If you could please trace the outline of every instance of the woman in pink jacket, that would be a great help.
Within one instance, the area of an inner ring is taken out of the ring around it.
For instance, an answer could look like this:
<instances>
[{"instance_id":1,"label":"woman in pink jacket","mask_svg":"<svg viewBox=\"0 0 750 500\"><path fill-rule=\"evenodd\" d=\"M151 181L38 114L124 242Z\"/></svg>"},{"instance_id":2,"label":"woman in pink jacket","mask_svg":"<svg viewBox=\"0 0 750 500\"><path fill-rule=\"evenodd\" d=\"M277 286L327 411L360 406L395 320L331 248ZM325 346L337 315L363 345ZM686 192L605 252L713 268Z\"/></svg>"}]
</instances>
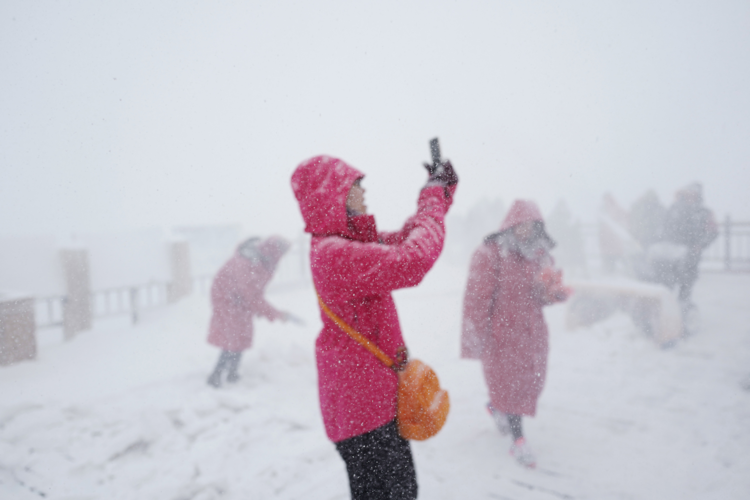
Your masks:
<instances>
[{"instance_id":1,"label":"woman in pink jacket","mask_svg":"<svg viewBox=\"0 0 750 500\"><path fill-rule=\"evenodd\" d=\"M251 238L241 244L232 258L224 264L214 279L211 290L213 313L211 320L208 342L222 349L217 365L208 380L209 384L215 387L221 387L223 371L227 371L227 382L235 382L240 379L237 371L242 351L250 347L253 339L253 316L262 316L271 321L278 319L286 321L288 314L277 310L266 301L263 295L266 286L271 279L278 263L290 246L289 241L277 236L273 236L263 241L258 238Z\"/></svg>"},{"instance_id":2,"label":"woman in pink jacket","mask_svg":"<svg viewBox=\"0 0 750 500\"><path fill-rule=\"evenodd\" d=\"M432 174L427 185L420 193L417 211L397 233L377 232L374 217L366 214L363 189L360 184L363 174L339 159L319 155L300 164L292 176L292 185L306 225L305 231L312 235L310 259L314 284L324 303L337 315L395 360L404 346L395 305L391 295L393 290L417 285L436 261L442 249L445 235L444 220L458 180L449 163L441 173ZM344 332L321 311L323 326L316 343L320 406L327 435L333 441L346 464L353 499L414 499L417 493L417 483L409 443L398 435L396 422L397 374Z\"/></svg>"},{"instance_id":3,"label":"woman in pink jacket","mask_svg":"<svg viewBox=\"0 0 750 500\"><path fill-rule=\"evenodd\" d=\"M519 200L513 204L498 233L489 235L473 256L465 294L462 333L462 357L481 360L490 396L489 410L502 434L512 433L514 441L510 453L524 466L535 467L535 459L523 436L521 421L522 415L535 416L536 404L544 384L548 352L548 333L542 311L543 306L566 299L569 292L561 283L561 272L554 270L552 258L548 251L555 245L545 231L542 217L536 205L531 201Z\"/></svg>"}]
</instances>

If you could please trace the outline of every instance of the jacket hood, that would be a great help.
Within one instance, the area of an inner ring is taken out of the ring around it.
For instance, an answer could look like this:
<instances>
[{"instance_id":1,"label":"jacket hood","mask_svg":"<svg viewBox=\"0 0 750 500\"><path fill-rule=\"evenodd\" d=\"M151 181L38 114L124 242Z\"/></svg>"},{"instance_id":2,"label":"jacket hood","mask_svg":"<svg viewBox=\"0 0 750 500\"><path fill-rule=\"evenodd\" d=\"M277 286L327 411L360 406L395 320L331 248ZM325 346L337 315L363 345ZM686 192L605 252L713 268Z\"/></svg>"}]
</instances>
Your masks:
<instances>
[{"instance_id":1,"label":"jacket hood","mask_svg":"<svg viewBox=\"0 0 750 500\"><path fill-rule=\"evenodd\" d=\"M291 243L283 237L277 236L272 236L262 241L259 237L254 237L247 240L240 244L237 249L237 253L245 258L255 262L260 262L269 269L274 269L283 255L289 250Z\"/></svg>"},{"instance_id":2,"label":"jacket hood","mask_svg":"<svg viewBox=\"0 0 750 500\"><path fill-rule=\"evenodd\" d=\"M289 250L291 243L283 237L274 235L262 241L259 245L259 251L267 261L275 266L284 254Z\"/></svg>"},{"instance_id":3,"label":"jacket hood","mask_svg":"<svg viewBox=\"0 0 750 500\"><path fill-rule=\"evenodd\" d=\"M365 175L342 160L328 156L316 156L305 161L298 166L292 176L291 181L292 188L299 203L301 213L305 223L305 231L315 235L333 235L352 236L346 208L346 198L353 183ZM371 219L370 215L359 217Z\"/></svg>"},{"instance_id":4,"label":"jacket hood","mask_svg":"<svg viewBox=\"0 0 750 500\"><path fill-rule=\"evenodd\" d=\"M679 190L675 195L676 201L681 202L692 203L697 204L701 204L703 200L702 185L696 182L688 185Z\"/></svg>"},{"instance_id":5,"label":"jacket hood","mask_svg":"<svg viewBox=\"0 0 750 500\"><path fill-rule=\"evenodd\" d=\"M539 209L533 201L527 200L516 200L511 207L501 226L500 231L504 231L524 222L535 221L543 222L543 218Z\"/></svg>"}]
</instances>

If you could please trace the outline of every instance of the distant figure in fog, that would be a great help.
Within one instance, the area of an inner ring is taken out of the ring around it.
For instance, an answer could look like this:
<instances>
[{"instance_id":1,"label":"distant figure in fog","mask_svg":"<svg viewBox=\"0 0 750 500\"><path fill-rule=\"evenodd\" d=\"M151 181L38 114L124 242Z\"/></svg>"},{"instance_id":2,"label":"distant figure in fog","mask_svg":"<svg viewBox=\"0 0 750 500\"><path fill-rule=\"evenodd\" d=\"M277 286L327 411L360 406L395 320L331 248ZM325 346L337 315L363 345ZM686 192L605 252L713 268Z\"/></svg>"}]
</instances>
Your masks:
<instances>
[{"instance_id":1,"label":"distant figure in fog","mask_svg":"<svg viewBox=\"0 0 750 500\"><path fill-rule=\"evenodd\" d=\"M263 297L265 288L272 278L277 265L282 256L289 250L290 242L276 235L262 241L259 237L251 238L239 245L235 254L222 267L214 279L211 291L211 298L213 309L208 342L222 349L217 365L208 380L208 384L218 388L222 383L222 375L227 372L226 381L232 383L239 380L238 367L242 352L250 347L253 339L253 316L262 316L271 321L279 319L285 321L290 318L290 314L276 310Z\"/></svg>"},{"instance_id":2,"label":"distant figure in fog","mask_svg":"<svg viewBox=\"0 0 750 500\"><path fill-rule=\"evenodd\" d=\"M524 437L522 429L522 415L534 416L538 399L544 385L548 353L548 333L542 311L542 306L566 300L570 292L561 282L562 273L554 268L553 260L549 252L555 245L546 232L540 211L532 201L518 200L512 206L499 231L488 236L473 255L464 301L462 336L462 357L481 360L490 397L487 407L502 434L512 434L513 442L510 452L519 463L527 467L535 467L536 460Z\"/></svg>"},{"instance_id":3,"label":"distant figure in fog","mask_svg":"<svg viewBox=\"0 0 750 500\"><path fill-rule=\"evenodd\" d=\"M448 162L443 172L431 173L427 183L418 196L416 213L408 219L401 230L394 232L378 232L373 215L368 215L361 183L364 174L341 160L327 156L318 156L303 162L294 172L291 183L306 226L304 230L312 235L310 257L313 281L322 301L338 316L392 359L404 359L405 345L391 291L419 285L442 251L445 235L444 218L452 202L458 179ZM417 498L417 481L410 445L399 433L396 417L399 375L347 334L321 310L323 326L316 342L316 356L321 413L327 434L346 464L352 500L412 500Z\"/></svg>"},{"instance_id":4,"label":"distant figure in fog","mask_svg":"<svg viewBox=\"0 0 750 500\"><path fill-rule=\"evenodd\" d=\"M700 262L702 252L718 235L718 229L713 213L703 205L702 185L698 183L694 183L687 186L676 193L675 201L667 212L664 225L665 240L672 243L683 245L687 248L687 254L678 277L679 285L679 297L684 306L691 306L691 296L693 287L698 277L698 266Z\"/></svg>"},{"instance_id":5,"label":"distant figure in fog","mask_svg":"<svg viewBox=\"0 0 750 500\"><path fill-rule=\"evenodd\" d=\"M616 272L618 263L626 267L628 258L638 245L628 230L628 214L617 202L611 194L607 193L603 197L599 212L599 220L598 229L600 250L604 271L610 274Z\"/></svg>"},{"instance_id":6,"label":"distant figure in fog","mask_svg":"<svg viewBox=\"0 0 750 500\"><path fill-rule=\"evenodd\" d=\"M628 215L628 225L630 232L633 236L641 245L645 249L663 240L664 228L667 210L661 203L657 195L653 190L649 190L634 202Z\"/></svg>"}]
</instances>

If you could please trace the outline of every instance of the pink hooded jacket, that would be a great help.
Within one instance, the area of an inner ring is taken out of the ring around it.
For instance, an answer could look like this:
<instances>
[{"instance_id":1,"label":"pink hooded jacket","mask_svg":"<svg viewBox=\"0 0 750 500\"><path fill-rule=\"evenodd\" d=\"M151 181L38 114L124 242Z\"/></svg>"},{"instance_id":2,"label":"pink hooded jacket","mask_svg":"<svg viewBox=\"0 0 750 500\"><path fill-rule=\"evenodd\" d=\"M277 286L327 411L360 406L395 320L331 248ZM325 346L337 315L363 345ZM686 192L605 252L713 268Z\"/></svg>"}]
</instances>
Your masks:
<instances>
[{"instance_id":1,"label":"pink hooded jacket","mask_svg":"<svg viewBox=\"0 0 750 500\"><path fill-rule=\"evenodd\" d=\"M521 223L529 221L542 221L541 213L532 201L520 200L514 203L501 227L501 232L488 238L476 251L472 259L464 300L462 335L462 357L481 359L493 407L505 413L534 416L536 404L545 382L548 351L548 333L542 312L543 306L566 298L567 291L560 282L561 272L552 270L553 260L544 248L539 248L533 257L528 258L507 248L502 242L502 233Z\"/></svg>"},{"instance_id":2,"label":"pink hooded jacket","mask_svg":"<svg viewBox=\"0 0 750 500\"><path fill-rule=\"evenodd\" d=\"M401 230L393 233L377 232L374 217L367 215L348 217L346 209L346 197L354 181L363 177L362 173L337 158L318 156L303 162L292 175L292 187L300 205L307 232L312 235L310 258L314 285L329 308L361 334L377 344L382 351L393 358L404 344L391 291L416 285L421 281L440 255L444 240L444 217L452 201L441 187L424 188L419 197L417 214L409 218ZM321 411L328 438L336 442L369 432L393 420L396 415L397 375L339 328L321 311L323 327L316 342L316 354Z\"/></svg>"},{"instance_id":3,"label":"pink hooded jacket","mask_svg":"<svg viewBox=\"0 0 750 500\"><path fill-rule=\"evenodd\" d=\"M264 289L272 277L278 262L289 247L289 243L284 238L273 236L259 243L256 255L243 256L239 247L235 254L221 268L214 279L211 290L213 313L210 324L208 342L225 350L238 352L251 347L253 335L253 316L263 316L272 321L280 318L281 314L263 298Z\"/></svg>"}]
</instances>

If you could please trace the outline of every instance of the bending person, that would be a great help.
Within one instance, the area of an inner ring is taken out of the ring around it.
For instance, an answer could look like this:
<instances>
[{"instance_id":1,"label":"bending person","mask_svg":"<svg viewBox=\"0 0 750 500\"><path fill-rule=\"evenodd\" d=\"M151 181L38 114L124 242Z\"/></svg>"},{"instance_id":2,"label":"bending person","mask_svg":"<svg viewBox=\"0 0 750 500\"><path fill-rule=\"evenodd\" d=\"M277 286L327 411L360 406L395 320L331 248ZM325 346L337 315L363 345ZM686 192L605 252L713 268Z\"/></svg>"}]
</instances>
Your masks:
<instances>
[{"instance_id":1,"label":"bending person","mask_svg":"<svg viewBox=\"0 0 750 500\"><path fill-rule=\"evenodd\" d=\"M360 184L363 174L339 159L321 156L304 161L292 175L292 186L306 225L305 231L312 235L310 259L314 284L323 301L334 313L375 344L392 359L398 359L404 344L391 291L418 285L440 255L445 237L444 219L458 180L449 164L441 174L433 174L419 196L417 214L409 218L401 231L390 233L378 232L372 215L367 215L363 189ZM320 405L326 432L346 463L352 499L414 499L417 495L417 482L409 443L398 434L396 411L398 376L337 326L325 313L321 312L323 327L316 342Z\"/></svg>"},{"instance_id":2,"label":"bending person","mask_svg":"<svg viewBox=\"0 0 750 500\"><path fill-rule=\"evenodd\" d=\"M223 373L227 372L226 381L232 383L239 380L238 367L242 352L251 346L253 337L253 316L262 316L271 321L279 319L285 321L290 318L288 313L278 311L266 301L263 295L265 288L270 281L280 259L288 251L290 243L277 235L262 241L257 237L251 238L239 245L233 257L229 259L219 271L214 279L211 290L211 298L213 309L208 339L209 343L222 349L218 362L208 380L208 384L218 388L222 383Z\"/></svg>"},{"instance_id":3,"label":"bending person","mask_svg":"<svg viewBox=\"0 0 750 500\"><path fill-rule=\"evenodd\" d=\"M561 283L561 272L554 270L552 258L548 251L555 245L545 231L542 217L536 205L530 201L519 200L513 204L498 233L490 234L473 255L464 301L462 336L462 357L481 360L490 398L488 408L502 434L512 433L513 443L510 452L518 462L527 467L535 467L536 460L523 435L522 415L535 416L537 402L545 381L548 350L548 333L542 311L543 306L567 299L569 292Z\"/></svg>"}]
</instances>

